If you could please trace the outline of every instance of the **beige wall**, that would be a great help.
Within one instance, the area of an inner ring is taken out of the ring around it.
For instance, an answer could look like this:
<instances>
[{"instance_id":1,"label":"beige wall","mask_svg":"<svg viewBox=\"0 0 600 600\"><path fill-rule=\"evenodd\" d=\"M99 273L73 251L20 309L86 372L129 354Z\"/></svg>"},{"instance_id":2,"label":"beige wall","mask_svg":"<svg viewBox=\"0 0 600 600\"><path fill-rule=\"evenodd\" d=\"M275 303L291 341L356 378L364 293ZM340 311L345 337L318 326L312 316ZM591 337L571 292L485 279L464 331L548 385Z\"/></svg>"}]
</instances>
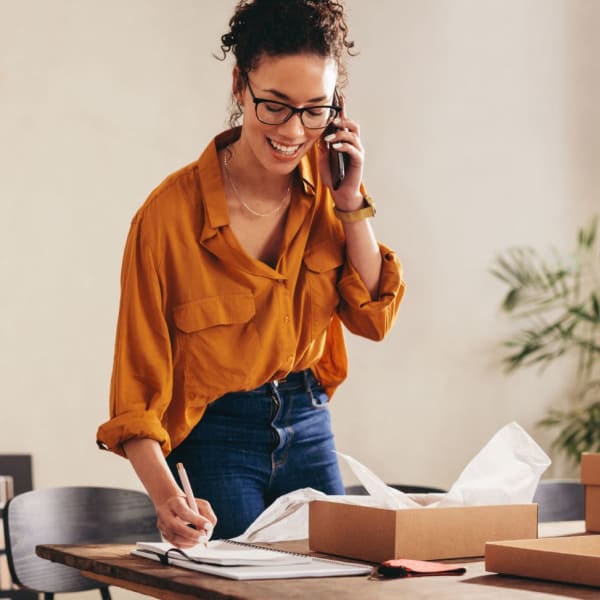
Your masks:
<instances>
[{"instance_id":1,"label":"beige wall","mask_svg":"<svg viewBox=\"0 0 600 600\"><path fill-rule=\"evenodd\" d=\"M550 436L532 427L548 405L561 401L570 386L568 370L503 376L498 366L498 342L510 329L498 309L502 288L487 270L496 253L514 243L571 248L577 229L598 206L600 139L599 107L600 1L573 0L348 0L353 34L361 54L350 62L349 110L361 123L367 153L366 182L380 210L375 223L380 240L396 248L404 264L408 290L396 327L388 339L378 345L348 336L352 374L331 405L339 449L358 458L387 480L448 486L473 454L501 425L516 419L547 449ZM37 487L76 484L139 486L126 461L95 449L95 429L106 417L121 255L129 220L151 189L169 172L195 159L212 135L224 127L231 64L214 59L233 1L105 0L0 0L0 305L1 373L0 453L32 452ZM558 463L550 475L574 474Z\"/></svg>"}]
</instances>

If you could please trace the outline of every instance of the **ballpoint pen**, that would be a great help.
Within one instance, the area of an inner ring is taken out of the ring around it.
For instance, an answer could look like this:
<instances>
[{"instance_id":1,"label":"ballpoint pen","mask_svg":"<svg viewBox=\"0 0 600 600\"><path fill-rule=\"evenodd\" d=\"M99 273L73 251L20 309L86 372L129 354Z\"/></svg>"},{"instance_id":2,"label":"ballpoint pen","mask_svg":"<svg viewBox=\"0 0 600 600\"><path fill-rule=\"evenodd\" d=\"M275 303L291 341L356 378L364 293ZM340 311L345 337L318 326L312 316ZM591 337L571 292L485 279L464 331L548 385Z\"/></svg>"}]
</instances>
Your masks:
<instances>
[{"instance_id":1,"label":"ballpoint pen","mask_svg":"<svg viewBox=\"0 0 600 600\"><path fill-rule=\"evenodd\" d=\"M183 464L180 462L176 464L177 469L186 497L189 508L196 514L200 514L196 503L194 495L187 473ZM207 546L210 537L211 531L205 531L205 534L201 535L198 542L206 546Z\"/></svg>"}]
</instances>

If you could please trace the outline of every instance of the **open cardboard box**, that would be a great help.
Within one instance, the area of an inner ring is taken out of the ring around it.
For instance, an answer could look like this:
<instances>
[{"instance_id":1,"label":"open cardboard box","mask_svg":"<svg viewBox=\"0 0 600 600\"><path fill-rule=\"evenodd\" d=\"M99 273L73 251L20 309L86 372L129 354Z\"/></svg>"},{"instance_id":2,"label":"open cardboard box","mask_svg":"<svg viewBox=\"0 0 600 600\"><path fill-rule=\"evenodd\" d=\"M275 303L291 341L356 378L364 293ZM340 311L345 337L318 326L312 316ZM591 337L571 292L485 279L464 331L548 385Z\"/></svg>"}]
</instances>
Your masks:
<instances>
[{"instance_id":1,"label":"open cardboard box","mask_svg":"<svg viewBox=\"0 0 600 600\"><path fill-rule=\"evenodd\" d=\"M539 579L594 586L600 586L600 535L580 535L538 539L529 539L487 543L485 550L485 567L487 571Z\"/></svg>"},{"instance_id":2,"label":"open cardboard box","mask_svg":"<svg viewBox=\"0 0 600 600\"><path fill-rule=\"evenodd\" d=\"M592 532L600 532L600 453L583 453L581 457L580 468L580 478L585 487L585 514L586 530Z\"/></svg>"},{"instance_id":3,"label":"open cardboard box","mask_svg":"<svg viewBox=\"0 0 600 600\"><path fill-rule=\"evenodd\" d=\"M491 541L530 538L537 538L537 504L527 504L432 508L401 509L395 510L320 500L315 500L309 504L309 544L310 550L374 562L397 558L407 558L426 560L484 556L486 542Z\"/></svg>"}]
</instances>

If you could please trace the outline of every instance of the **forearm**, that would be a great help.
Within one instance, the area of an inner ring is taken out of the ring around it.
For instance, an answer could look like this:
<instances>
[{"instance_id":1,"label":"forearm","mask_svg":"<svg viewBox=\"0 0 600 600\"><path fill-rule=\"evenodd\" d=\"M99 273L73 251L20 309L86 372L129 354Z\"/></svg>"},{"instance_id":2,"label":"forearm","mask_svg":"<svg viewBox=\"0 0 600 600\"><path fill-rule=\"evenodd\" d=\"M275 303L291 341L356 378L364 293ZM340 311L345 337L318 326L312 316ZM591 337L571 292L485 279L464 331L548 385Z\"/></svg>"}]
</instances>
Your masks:
<instances>
[{"instance_id":1,"label":"forearm","mask_svg":"<svg viewBox=\"0 0 600 600\"><path fill-rule=\"evenodd\" d=\"M370 294L372 299L376 298L379 288L381 273L382 262L381 253L368 218L354 223L343 223L346 239L346 252L348 257Z\"/></svg>"},{"instance_id":2,"label":"forearm","mask_svg":"<svg viewBox=\"0 0 600 600\"><path fill-rule=\"evenodd\" d=\"M123 445L126 455L153 502L157 507L164 503L169 497L184 495L174 478L165 460L158 442L152 439L133 439Z\"/></svg>"}]
</instances>

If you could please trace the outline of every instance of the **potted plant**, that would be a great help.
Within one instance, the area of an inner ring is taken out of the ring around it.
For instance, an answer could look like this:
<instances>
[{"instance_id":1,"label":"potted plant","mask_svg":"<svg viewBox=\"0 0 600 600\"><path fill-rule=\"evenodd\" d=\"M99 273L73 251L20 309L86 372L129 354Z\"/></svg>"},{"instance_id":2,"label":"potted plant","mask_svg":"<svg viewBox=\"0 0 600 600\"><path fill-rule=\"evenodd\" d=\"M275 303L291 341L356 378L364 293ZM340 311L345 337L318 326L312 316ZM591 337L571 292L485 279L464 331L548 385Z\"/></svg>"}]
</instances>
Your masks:
<instances>
[{"instance_id":1,"label":"potted plant","mask_svg":"<svg viewBox=\"0 0 600 600\"><path fill-rule=\"evenodd\" d=\"M514 336L503 343L507 351L503 363L506 371L511 372L521 368L537 366L543 369L562 356L569 354L578 357L575 377L574 396L567 410L550 409L545 417L537 425L557 430L551 446L578 464L582 451L600 452L600 255L597 248L597 217L590 224L579 231L576 249L572 256L564 257L554 249L545 254L526 246L512 248L496 257L491 272L507 286L501 307L518 326Z\"/></svg>"}]
</instances>

